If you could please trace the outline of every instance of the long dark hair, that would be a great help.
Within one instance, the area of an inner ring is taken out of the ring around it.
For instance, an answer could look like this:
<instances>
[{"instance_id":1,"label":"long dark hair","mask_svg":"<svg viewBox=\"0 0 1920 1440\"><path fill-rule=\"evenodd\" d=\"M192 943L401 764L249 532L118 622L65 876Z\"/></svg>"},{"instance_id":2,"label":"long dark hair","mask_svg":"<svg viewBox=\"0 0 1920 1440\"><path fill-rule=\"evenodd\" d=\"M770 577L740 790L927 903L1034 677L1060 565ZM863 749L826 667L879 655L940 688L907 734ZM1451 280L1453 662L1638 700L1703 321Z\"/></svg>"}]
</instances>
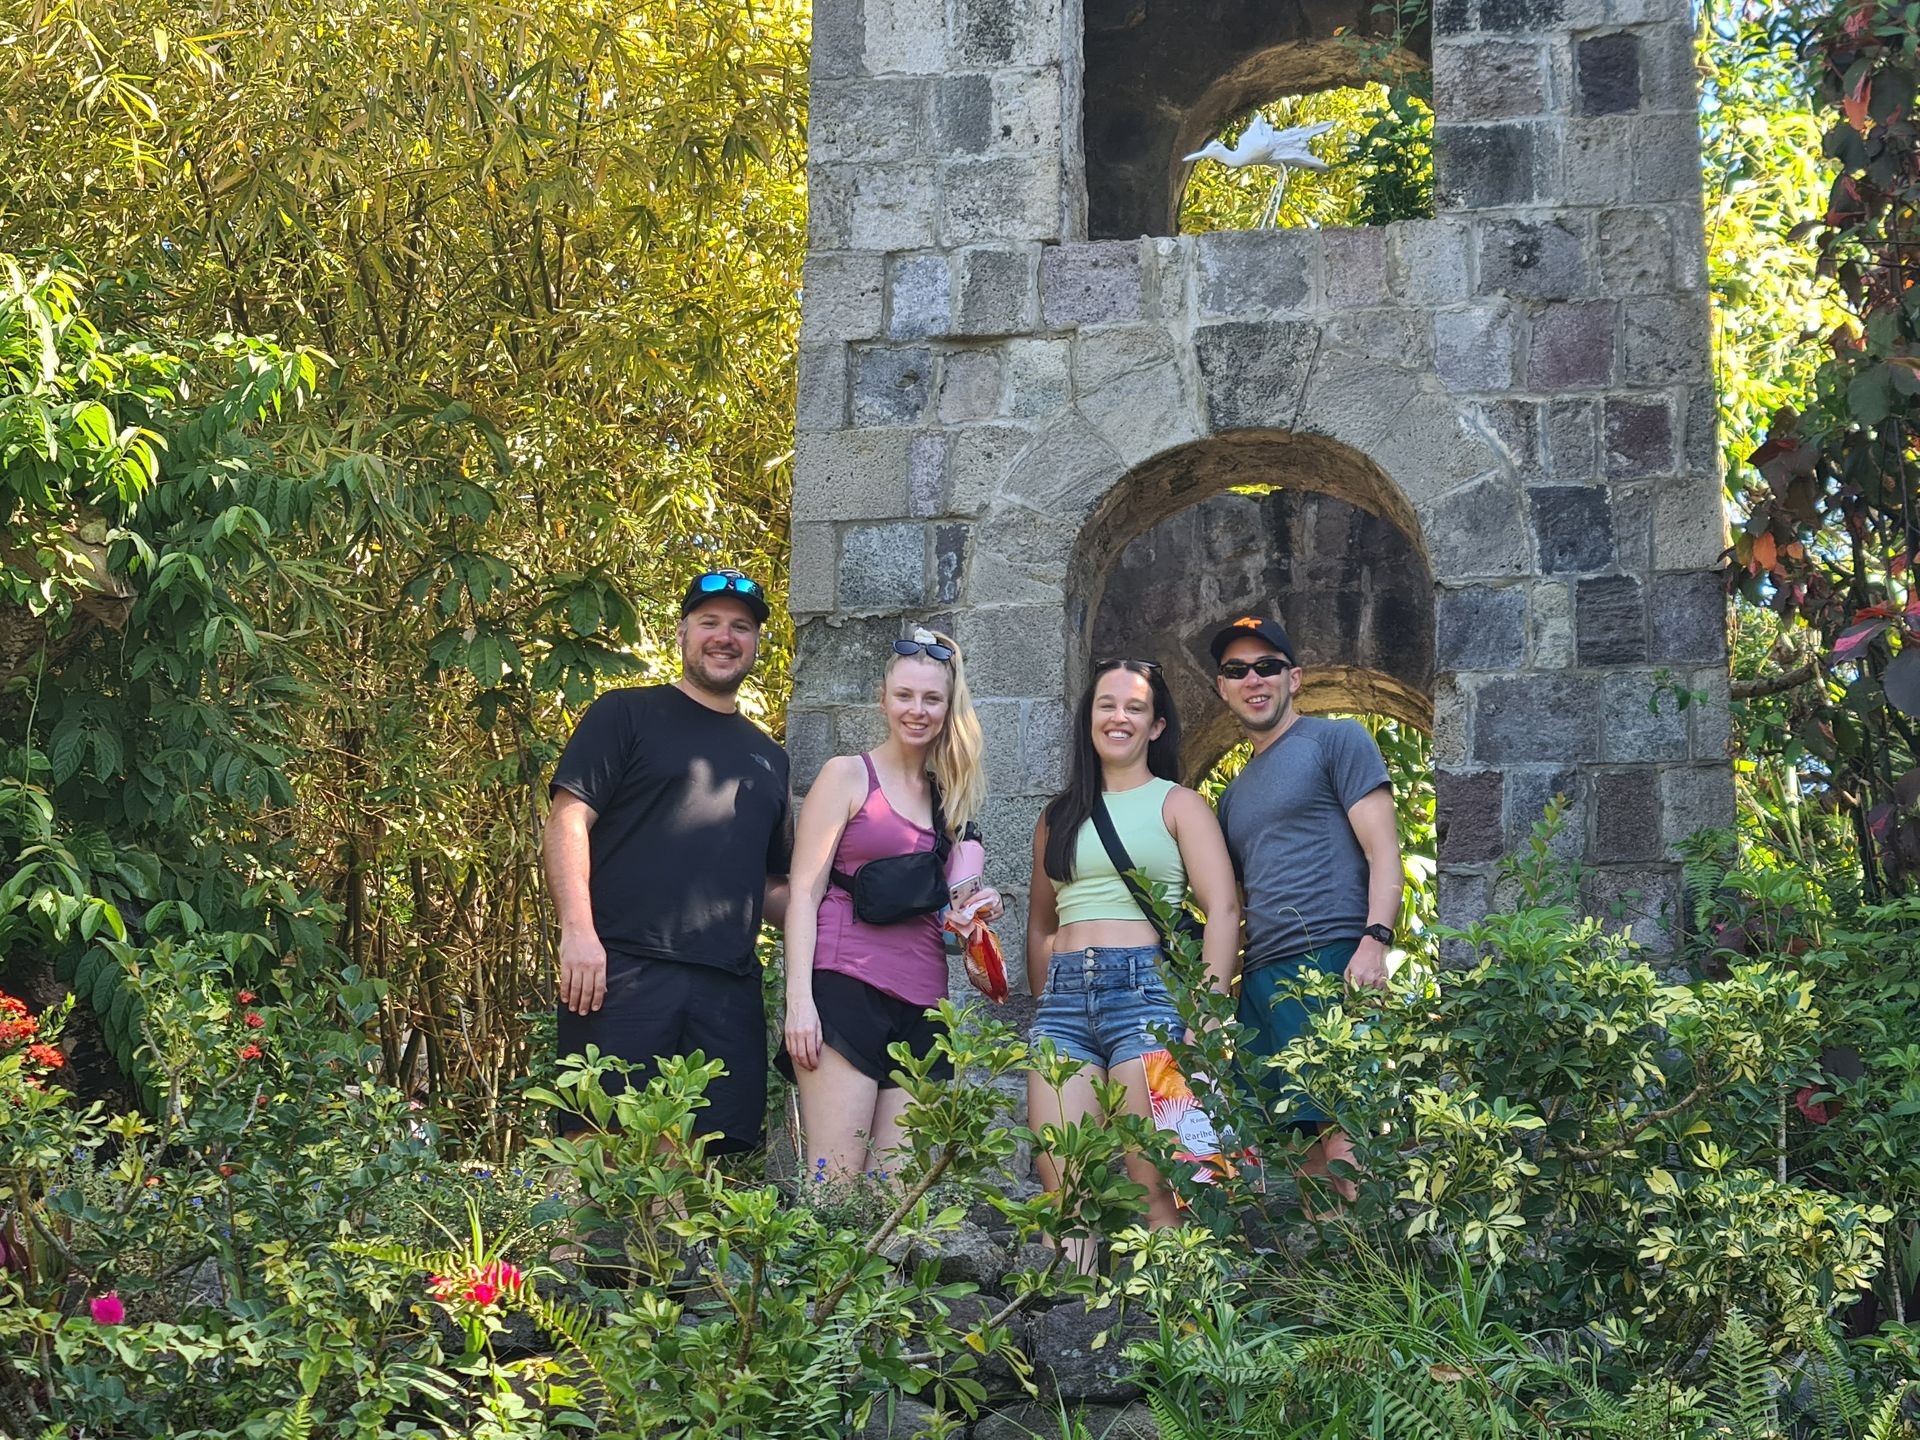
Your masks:
<instances>
[{"instance_id":1,"label":"long dark hair","mask_svg":"<svg viewBox=\"0 0 1920 1440\"><path fill-rule=\"evenodd\" d=\"M1100 679L1112 669L1125 669L1148 680L1154 709L1151 721L1165 721L1160 734L1149 742L1146 761L1152 775L1177 782L1180 726L1173 698L1159 666L1136 660L1121 660L1100 664L1084 689L1076 709L1067 788L1051 799L1043 814L1048 833L1042 860L1046 874L1061 885L1072 880L1078 836L1104 787L1102 765L1090 734L1095 692Z\"/></svg>"}]
</instances>

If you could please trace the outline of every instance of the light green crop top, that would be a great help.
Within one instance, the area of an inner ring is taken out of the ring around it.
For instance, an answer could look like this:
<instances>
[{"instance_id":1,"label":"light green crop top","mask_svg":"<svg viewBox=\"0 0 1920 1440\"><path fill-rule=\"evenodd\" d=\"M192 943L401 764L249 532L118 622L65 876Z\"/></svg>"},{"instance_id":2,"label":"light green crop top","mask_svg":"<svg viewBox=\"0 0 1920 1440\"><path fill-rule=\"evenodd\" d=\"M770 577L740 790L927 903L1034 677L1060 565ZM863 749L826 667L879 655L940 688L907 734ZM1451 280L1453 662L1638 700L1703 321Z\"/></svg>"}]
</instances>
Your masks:
<instances>
[{"instance_id":1,"label":"light green crop top","mask_svg":"<svg viewBox=\"0 0 1920 1440\"><path fill-rule=\"evenodd\" d=\"M1156 777L1143 785L1121 792L1106 792L1105 799L1117 833L1135 868L1145 872L1159 893L1174 903L1184 896L1186 875L1177 843L1165 824L1162 808L1174 782ZM1065 884L1055 881L1057 922L1062 926L1083 921L1149 919L1135 902L1107 854L1091 818L1082 825L1075 845L1074 878Z\"/></svg>"}]
</instances>

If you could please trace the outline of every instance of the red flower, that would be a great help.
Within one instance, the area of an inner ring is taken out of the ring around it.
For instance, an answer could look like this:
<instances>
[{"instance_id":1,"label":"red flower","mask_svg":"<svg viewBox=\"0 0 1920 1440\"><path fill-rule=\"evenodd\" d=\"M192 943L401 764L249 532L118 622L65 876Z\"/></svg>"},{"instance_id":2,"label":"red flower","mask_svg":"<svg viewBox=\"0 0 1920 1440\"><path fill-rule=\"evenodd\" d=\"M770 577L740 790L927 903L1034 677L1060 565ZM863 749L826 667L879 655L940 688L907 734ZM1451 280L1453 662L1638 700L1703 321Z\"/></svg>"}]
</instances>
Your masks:
<instances>
[{"instance_id":1,"label":"red flower","mask_svg":"<svg viewBox=\"0 0 1920 1440\"><path fill-rule=\"evenodd\" d=\"M249 990L242 990L236 993L236 1001L243 1006L253 1004L257 998L256 994Z\"/></svg>"},{"instance_id":2,"label":"red flower","mask_svg":"<svg viewBox=\"0 0 1920 1440\"><path fill-rule=\"evenodd\" d=\"M224 1178L229 1178L238 1172L240 1168L238 1165L230 1163L223 1163L218 1166L218 1173Z\"/></svg>"},{"instance_id":3,"label":"red flower","mask_svg":"<svg viewBox=\"0 0 1920 1440\"><path fill-rule=\"evenodd\" d=\"M1812 1124L1821 1125L1827 1124L1831 1117L1826 1103L1814 1101L1812 1097L1817 1093L1813 1086L1801 1087L1795 1097L1795 1105L1804 1118Z\"/></svg>"},{"instance_id":4,"label":"red flower","mask_svg":"<svg viewBox=\"0 0 1920 1440\"><path fill-rule=\"evenodd\" d=\"M243 1018L247 1028L261 1028L265 1023L264 1019L256 1012L247 1012Z\"/></svg>"},{"instance_id":5,"label":"red flower","mask_svg":"<svg viewBox=\"0 0 1920 1440\"><path fill-rule=\"evenodd\" d=\"M0 1014L7 1014L24 1017L28 1014L28 1009L24 1002L16 997L0 992Z\"/></svg>"},{"instance_id":6,"label":"red flower","mask_svg":"<svg viewBox=\"0 0 1920 1440\"><path fill-rule=\"evenodd\" d=\"M429 1276L429 1288L435 1299L447 1304L459 1299L484 1307L490 1306L505 1292L518 1289L524 1282L524 1273L517 1267L507 1262L495 1260L460 1277Z\"/></svg>"},{"instance_id":7,"label":"red flower","mask_svg":"<svg viewBox=\"0 0 1920 1440\"><path fill-rule=\"evenodd\" d=\"M92 1298L89 1302L89 1309L92 1319L97 1323L103 1325L118 1325L125 1321L125 1307L116 1292L108 1292L103 1295Z\"/></svg>"},{"instance_id":8,"label":"red flower","mask_svg":"<svg viewBox=\"0 0 1920 1440\"><path fill-rule=\"evenodd\" d=\"M264 1053L259 1045L249 1042L238 1050L238 1057L242 1062L260 1058Z\"/></svg>"},{"instance_id":9,"label":"red flower","mask_svg":"<svg viewBox=\"0 0 1920 1440\"><path fill-rule=\"evenodd\" d=\"M49 1070L61 1068L65 1062L64 1053L55 1046L42 1043L36 1043L28 1047L26 1054L29 1061Z\"/></svg>"},{"instance_id":10,"label":"red flower","mask_svg":"<svg viewBox=\"0 0 1920 1440\"><path fill-rule=\"evenodd\" d=\"M31 1039L38 1031L37 1022L33 1017L22 1014L18 1019L0 1020L0 1045L9 1044Z\"/></svg>"}]
</instances>

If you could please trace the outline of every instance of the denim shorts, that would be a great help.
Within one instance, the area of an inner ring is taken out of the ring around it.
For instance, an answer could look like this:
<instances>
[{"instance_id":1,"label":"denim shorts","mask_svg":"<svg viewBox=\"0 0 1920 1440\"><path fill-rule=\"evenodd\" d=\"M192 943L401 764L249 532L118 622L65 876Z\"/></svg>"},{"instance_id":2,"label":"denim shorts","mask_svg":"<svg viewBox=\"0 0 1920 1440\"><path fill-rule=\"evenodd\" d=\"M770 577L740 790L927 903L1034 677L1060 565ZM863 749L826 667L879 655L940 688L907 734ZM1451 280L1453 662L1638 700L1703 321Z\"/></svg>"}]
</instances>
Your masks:
<instances>
[{"instance_id":1,"label":"denim shorts","mask_svg":"<svg viewBox=\"0 0 1920 1440\"><path fill-rule=\"evenodd\" d=\"M1029 1036L1034 1042L1050 1039L1061 1054L1108 1069L1165 1047L1166 1042L1154 1034L1155 1027L1176 1038L1183 1033L1183 1022L1162 975L1158 945L1135 947L1101 947L1053 954L1047 981Z\"/></svg>"}]
</instances>

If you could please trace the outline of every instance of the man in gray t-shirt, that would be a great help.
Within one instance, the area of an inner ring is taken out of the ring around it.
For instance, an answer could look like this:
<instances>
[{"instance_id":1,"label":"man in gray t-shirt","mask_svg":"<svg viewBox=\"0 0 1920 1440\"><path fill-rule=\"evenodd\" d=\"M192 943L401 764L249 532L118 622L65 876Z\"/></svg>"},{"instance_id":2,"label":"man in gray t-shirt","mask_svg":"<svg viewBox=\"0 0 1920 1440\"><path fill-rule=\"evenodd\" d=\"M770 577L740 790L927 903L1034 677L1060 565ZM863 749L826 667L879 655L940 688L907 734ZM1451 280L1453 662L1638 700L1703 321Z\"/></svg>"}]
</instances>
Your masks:
<instances>
[{"instance_id":1,"label":"man in gray t-shirt","mask_svg":"<svg viewBox=\"0 0 1920 1440\"><path fill-rule=\"evenodd\" d=\"M1351 987L1384 987L1404 881L1389 776L1373 737L1358 722L1303 715L1294 707L1302 676L1285 630L1272 619L1248 615L1227 624L1212 638L1217 690L1253 745L1254 755L1220 798L1218 813L1243 893L1246 934L1239 1011L1250 1051L1275 1055L1304 1030L1310 1014L1296 998L1280 993L1306 965L1344 976ZM1325 1174L1327 1160L1350 1160L1351 1148L1321 1107L1304 1095L1293 1102L1289 1119L1320 1136L1302 1168L1305 1175ZM1350 1199L1351 1183L1335 1180L1334 1187Z\"/></svg>"}]
</instances>

